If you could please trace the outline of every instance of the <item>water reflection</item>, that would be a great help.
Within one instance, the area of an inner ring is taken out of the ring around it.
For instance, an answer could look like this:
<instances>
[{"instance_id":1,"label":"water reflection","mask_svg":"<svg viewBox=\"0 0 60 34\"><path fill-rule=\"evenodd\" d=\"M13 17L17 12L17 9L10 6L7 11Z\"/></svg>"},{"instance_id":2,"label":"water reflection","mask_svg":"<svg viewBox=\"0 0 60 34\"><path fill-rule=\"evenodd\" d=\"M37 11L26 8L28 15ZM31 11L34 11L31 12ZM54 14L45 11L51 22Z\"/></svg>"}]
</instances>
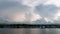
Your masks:
<instances>
[{"instance_id":1,"label":"water reflection","mask_svg":"<svg viewBox=\"0 0 60 34\"><path fill-rule=\"evenodd\" d=\"M44 29L34 28L28 29L30 28L0 28L0 34L60 34L60 29L56 28L52 29Z\"/></svg>"}]
</instances>

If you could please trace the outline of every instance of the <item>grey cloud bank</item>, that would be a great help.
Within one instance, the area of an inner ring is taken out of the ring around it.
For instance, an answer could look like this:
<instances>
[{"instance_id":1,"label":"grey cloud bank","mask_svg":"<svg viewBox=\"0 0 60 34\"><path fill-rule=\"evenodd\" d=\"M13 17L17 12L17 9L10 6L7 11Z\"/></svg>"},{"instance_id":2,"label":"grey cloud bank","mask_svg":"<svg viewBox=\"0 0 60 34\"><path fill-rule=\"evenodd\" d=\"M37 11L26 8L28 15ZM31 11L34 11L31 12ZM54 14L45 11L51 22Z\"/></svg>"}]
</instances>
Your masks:
<instances>
[{"instance_id":1,"label":"grey cloud bank","mask_svg":"<svg viewBox=\"0 0 60 34\"><path fill-rule=\"evenodd\" d=\"M48 20L51 19L53 21L56 15L54 15L58 12L60 12L60 7L58 7L54 5L40 5L36 7L38 13L44 18L48 18Z\"/></svg>"}]
</instances>

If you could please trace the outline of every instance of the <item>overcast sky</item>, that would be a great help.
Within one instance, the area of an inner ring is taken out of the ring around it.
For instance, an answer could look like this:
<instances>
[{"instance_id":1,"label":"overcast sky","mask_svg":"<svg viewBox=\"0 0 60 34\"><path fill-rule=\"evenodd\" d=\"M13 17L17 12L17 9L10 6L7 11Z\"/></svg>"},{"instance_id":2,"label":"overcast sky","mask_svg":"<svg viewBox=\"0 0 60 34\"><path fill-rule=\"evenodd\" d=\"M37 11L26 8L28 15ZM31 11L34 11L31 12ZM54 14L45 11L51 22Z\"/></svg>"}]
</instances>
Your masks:
<instances>
[{"instance_id":1,"label":"overcast sky","mask_svg":"<svg viewBox=\"0 0 60 34\"><path fill-rule=\"evenodd\" d=\"M45 21L48 22L52 22L53 23L55 21L59 21L60 15L60 0L0 0L0 21L3 20L3 21L14 22L30 22L30 23L35 21L40 20L44 18Z\"/></svg>"}]
</instances>

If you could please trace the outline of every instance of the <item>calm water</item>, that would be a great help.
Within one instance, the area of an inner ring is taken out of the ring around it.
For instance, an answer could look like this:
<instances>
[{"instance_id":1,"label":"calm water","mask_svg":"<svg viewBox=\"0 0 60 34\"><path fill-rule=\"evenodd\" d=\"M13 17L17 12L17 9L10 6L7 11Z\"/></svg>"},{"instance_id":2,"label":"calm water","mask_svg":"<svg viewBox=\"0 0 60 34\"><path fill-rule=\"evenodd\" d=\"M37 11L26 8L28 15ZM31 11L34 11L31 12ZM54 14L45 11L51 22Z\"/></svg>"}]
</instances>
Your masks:
<instances>
[{"instance_id":1,"label":"calm water","mask_svg":"<svg viewBox=\"0 0 60 34\"><path fill-rule=\"evenodd\" d=\"M60 34L60 29L55 28L53 29L45 29L33 28L32 29L26 28L17 28L19 29L15 28L17 29L13 28L0 28L0 34Z\"/></svg>"}]
</instances>

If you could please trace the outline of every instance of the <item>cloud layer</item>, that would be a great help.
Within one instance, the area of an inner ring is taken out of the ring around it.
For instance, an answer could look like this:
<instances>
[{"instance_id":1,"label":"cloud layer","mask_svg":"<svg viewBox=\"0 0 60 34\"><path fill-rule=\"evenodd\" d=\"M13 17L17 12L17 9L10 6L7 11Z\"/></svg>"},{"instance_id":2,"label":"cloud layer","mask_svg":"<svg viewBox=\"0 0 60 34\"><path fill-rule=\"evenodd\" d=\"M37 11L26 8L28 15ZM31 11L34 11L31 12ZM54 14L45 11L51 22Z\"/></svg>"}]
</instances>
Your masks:
<instances>
[{"instance_id":1,"label":"cloud layer","mask_svg":"<svg viewBox=\"0 0 60 34\"><path fill-rule=\"evenodd\" d=\"M30 22L30 23L39 20L39 21L42 20L42 21L45 20L46 22L54 22L54 21L58 21L59 20L59 16L60 16L60 1L59 0L0 0L1 2L0 2L0 22L3 22L4 21L5 22L5 21L8 21L8 22ZM42 19L43 19L43 20Z\"/></svg>"}]
</instances>

